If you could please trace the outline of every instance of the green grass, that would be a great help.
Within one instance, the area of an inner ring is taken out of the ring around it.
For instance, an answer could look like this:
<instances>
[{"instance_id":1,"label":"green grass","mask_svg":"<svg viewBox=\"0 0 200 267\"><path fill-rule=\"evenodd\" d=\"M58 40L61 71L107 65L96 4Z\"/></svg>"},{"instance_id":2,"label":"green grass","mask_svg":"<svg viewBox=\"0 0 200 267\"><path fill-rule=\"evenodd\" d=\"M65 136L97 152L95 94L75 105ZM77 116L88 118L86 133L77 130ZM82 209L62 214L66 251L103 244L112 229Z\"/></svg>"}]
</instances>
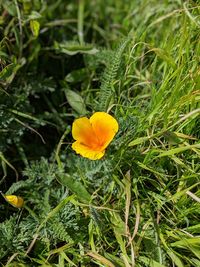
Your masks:
<instances>
[{"instance_id":1,"label":"green grass","mask_svg":"<svg viewBox=\"0 0 200 267\"><path fill-rule=\"evenodd\" d=\"M200 73L199 63L200 47L200 24L199 20L200 8L198 1L133 1L92 1L82 0L78 2L70 1L15 1L2 0L0 7L0 137L0 190L5 194L14 194L23 197L25 202L24 208L19 210L6 203L3 196L0 200L0 262L2 266L63 266L147 267L183 267L200 267ZM71 149L71 126L74 119L85 115L89 116L96 111L106 111L113 115L119 123L119 132L108 148L103 159L95 161L82 158Z\"/></svg>"}]
</instances>

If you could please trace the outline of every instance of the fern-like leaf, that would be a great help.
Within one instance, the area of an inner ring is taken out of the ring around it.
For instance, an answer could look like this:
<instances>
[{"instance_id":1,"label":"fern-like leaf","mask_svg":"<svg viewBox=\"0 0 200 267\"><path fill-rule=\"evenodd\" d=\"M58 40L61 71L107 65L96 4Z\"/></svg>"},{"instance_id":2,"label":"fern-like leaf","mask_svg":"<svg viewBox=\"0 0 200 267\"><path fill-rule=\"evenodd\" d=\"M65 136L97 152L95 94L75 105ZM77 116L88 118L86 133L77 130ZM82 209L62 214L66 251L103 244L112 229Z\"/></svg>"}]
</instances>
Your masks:
<instances>
[{"instance_id":1,"label":"fern-like leaf","mask_svg":"<svg viewBox=\"0 0 200 267\"><path fill-rule=\"evenodd\" d=\"M51 234L53 238L58 240L61 241L72 242L72 239L67 232L63 224L58 218L54 218L54 219L49 221L48 227L51 232Z\"/></svg>"},{"instance_id":2,"label":"fern-like leaf","mask_svg":"<svg viewBox=\"0 0 200 267\"><path fill-rule=\"evenodd\" d=\"M130 40L129 36L128 38L123 39L118 48L111 58L107 68L106 69L103 75L102 82L100 89L100 93L99 98L98 105L97 109L101 111L107 111L108 107L109 108L111 101L114 97L115 95L115 91L113 87L113 83L119 69L120 64L122 60L123 53L126 47Z\"/></svg>"}]
</instances>

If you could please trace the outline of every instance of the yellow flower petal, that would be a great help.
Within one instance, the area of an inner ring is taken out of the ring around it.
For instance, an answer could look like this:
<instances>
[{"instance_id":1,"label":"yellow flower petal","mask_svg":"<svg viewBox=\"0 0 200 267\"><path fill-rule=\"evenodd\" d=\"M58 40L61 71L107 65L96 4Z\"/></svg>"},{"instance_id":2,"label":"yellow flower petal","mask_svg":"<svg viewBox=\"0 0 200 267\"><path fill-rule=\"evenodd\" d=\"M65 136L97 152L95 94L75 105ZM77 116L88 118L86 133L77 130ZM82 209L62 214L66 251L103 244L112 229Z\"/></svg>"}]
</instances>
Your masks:
<instances>
[{"instance_id":1,"label":"yellow flower petal","mask_svg":"<svg viewBox=\"0 0 200 267\"><path fill-rule=\"evenodd\" d=\"M72 135L74 139L79 141L80 143L93 147L95 147L95 145L98 141L93 130L91 125L89 119L85 117L81 117L83 118L76 119L73 123L72 128Z\"/></svg>"},{"instance_id":2,"label":"yellow flower petal","mask_svg":"<svg viewBox=\"0 0 200 267\"><path fill-rule=\"evenodd\" d=\"M109 144L112 140L117 132L118 132L118 127L119 129L118 123L112 116L107 113L103 112L96 112L91 116L90 120L89 120L96 135L100 143L101 145L102 143L102 148L105 149Z\"/></svg>"},{"instance_id":3,"label":"yellow flower petal","mask_svg":"<svg viewBox=\"0 0 200 267\"><path fill-rule=\"evenodd\" d=\"M77 141L72 144L72 148L76 151L77 154L79 154L84 157L88 158L92 160L96 160L102 158L104 156L105 152L105 150L101 151L98 151L91 148L83 144L82 144L78 141Z\"/></svg>"},{"instance_id":4,"label":"yellow flower petal","mask_svg":"<svg viewBox=\"0 0 200 267\"><path fill-rule=\"evenodd\" d=\"M5 195L4 197L8 203L17 208L19 208L23 207L24 203L23 197L22 199L21 197L14 195Z\"/></svg>"},{"instance_id":5,"label":"yellow flower petal","mask_svg":"<svg viewBox=\"0 0 200 267\"><path fill-rule=\"evenodd\" d=\"M85 117L81 118L75 120L72 126L72 136L77 141L72 144L72 148L79 154L84 157L94 160L102 158L105 152L105 148L107 147L114 137L118 130L118 124L116 120L110 115L104 112L97 112L92 115L90 119Z\"/></svg>"}]
</instances>

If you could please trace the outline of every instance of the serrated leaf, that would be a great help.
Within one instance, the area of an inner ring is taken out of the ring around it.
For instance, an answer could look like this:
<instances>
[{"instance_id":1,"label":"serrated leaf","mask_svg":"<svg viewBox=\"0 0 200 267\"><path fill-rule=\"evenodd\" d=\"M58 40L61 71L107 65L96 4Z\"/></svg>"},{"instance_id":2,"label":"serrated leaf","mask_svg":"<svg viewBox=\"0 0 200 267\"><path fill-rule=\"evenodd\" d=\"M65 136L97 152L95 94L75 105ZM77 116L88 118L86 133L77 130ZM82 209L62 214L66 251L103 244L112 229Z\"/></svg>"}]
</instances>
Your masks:
<instances>
[{"instance_id":1,"label":"serrated leaf","mask_svg":"<svg viewBox=\"0 0 200 267\"><path fill-rule=\"evenodd\" d=\"M69 89L66 89L65 92L66 97L69 104L79 115L85 115L87 112L83 98L77 93Z\"/></svg>"}]
</instances>

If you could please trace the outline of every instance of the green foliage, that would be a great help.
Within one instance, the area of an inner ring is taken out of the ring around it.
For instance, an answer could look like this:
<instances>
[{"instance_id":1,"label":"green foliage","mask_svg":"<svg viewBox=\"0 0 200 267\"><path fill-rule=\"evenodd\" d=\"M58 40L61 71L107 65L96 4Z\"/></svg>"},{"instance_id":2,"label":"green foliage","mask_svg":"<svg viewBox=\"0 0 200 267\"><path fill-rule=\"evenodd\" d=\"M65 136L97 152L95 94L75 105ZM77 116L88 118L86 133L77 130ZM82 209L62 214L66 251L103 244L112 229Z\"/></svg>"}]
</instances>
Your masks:
<instances>
[{"instance_id":1,"label":"green foliage","mask_svg":"<svg viewBox=\"0 0 200 267\"><path fill-rule=\"evenodd\" d=\"M123 40L114 54L110 59L110 61L107 68L104 73L102 81L100 90L99 103L97 109L98 110L102 111L107 111L110 106L115 102L114 99L115 94L114 87L114 82L120 66L120 64L122 60L123 53L128 43L129 41L130 43L130 38L125 38L127 39Z\"/></svg>"},{"instance_id":2,"label":"green foliage","mask_svg":"<svg viewBox=\"0 0 200 267\"><path fill-rule=\"evenodd\" d=\"M200 149L199 136L200 138L199 43L199 6L198 1L139 1L91 1L84 0L76 1L2 0L0 4L0 172L0 188L3 194L12 194L23 197L25 204L21 210L13 207L1 196L0 201L0 263L4 266L121 266L155 267L172 266L198 267L200 263L199 253L200 218L200 166L199 161ZM119 122L119 131L101 160L93 161L81 157L71 150L71 126L74 119L81 116L89 116L96 111L109 111Z\"/></svg>"},{"instance_id":3,"label":"green foliage","mask_svg":"<svg viewBox=\"0 0 200 267\"><path fill-rule=\"evenodd\" d=\"M70 236L74 234L74 230L79 230L80 212L79 208L73 206L73 204L65 203L64 199L68 196L67 190L55 181L55 177L57 172L56 165L49 163L47 160L43 159L39 162L35 162L25 169L24 175L28 177L26 180L13 183L7 194L12 194L18 192L18 194L23 195L25 202L24 208L13 215L7 220L0 225L2 244L6 244L2 248L5 252L0 255L2 260L7 252L22 252L28 248L34 236L37 236L38 242L42 241L46 246L45 250L49 247L48 243L52 242L52 246L64 241L71 242L75 239ZM12 209L9 213L13 213ZM52 208L55 211L52 213ZM64 203L61 205L58 203Z\"/></svg>"}]
</instances>

